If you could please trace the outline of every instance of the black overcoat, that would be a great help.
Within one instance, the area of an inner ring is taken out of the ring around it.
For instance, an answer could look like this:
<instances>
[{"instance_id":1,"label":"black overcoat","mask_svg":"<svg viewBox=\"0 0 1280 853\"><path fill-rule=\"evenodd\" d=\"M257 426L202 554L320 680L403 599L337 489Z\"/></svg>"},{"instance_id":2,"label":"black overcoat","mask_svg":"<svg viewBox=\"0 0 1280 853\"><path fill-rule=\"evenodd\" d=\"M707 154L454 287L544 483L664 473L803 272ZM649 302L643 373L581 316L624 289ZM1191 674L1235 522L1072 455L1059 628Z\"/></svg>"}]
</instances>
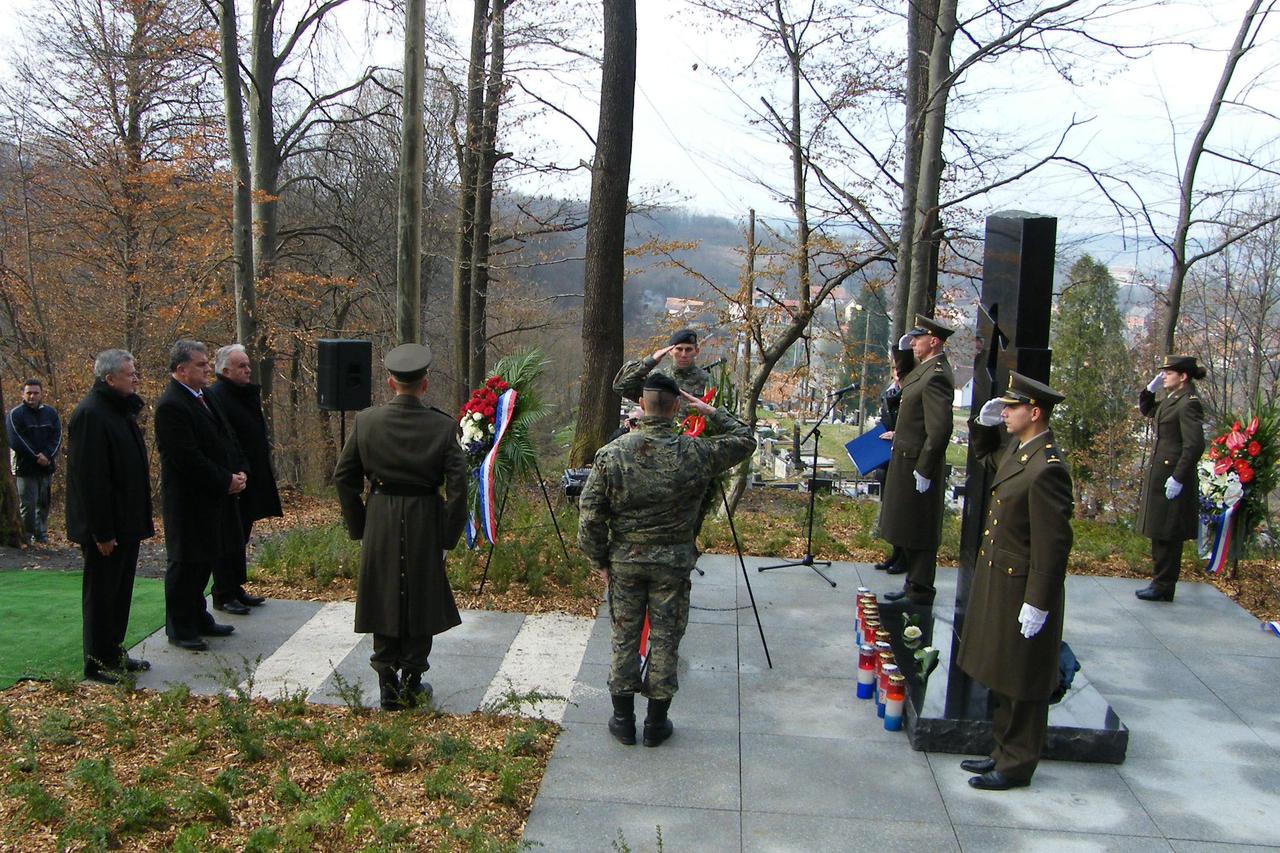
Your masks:
<instances>
[{"instance_id":1,"label":"black overcoat","mask_svg":"<svg viewBox=\"0 0 1280 853\"><path fill-rule=\"evenodd\" d=\"M233 473L244 470L245 464L230 428L218 411L216 401L210 401L207 408L182 384L172 379L155 406L154 425L161 466L162 508L167 556L169 562L214 562L244 547L236 503L228 493Z\"/></svg>"},{"instance_id":2,"label":"black overcoat","mask_svg":"<svg viewBox=\"0 0 1280 853\"><path fill-rule=\"evenodd\" d=\"M68 539L82 545L115 540L120 543L144 540L155 535L147 450L137 416L145 404L136 394L121 396L99 379L74 410L68 423L68 445L66 519Z\"/></svg>"},{"instance_id":3,"label":"black overcoat","mask_svg":"<svg viewBox=\"0 0 1280 853\"><path fill-rule=\"evenodd\" d=\"M1193 384L1189 383L1156 403L1155 395L1145 389L1140 393L1139 406L1141 413L1152 418L1155 425L1156 438L1144 481L1138 516L1138 530L1145 537L1169 541L1183 541L1196 538L1198 531L1199 497L1197 464L1205 448L1203 405ZM1184 486L1179 495L1171 501L1165 497L1165 484L1170 475Z\"/></svg>"},{"instance_id":4,"label":"black overcoat","mask_svg":"<svg viewBox=\"0 0 1280 853\"><path fill-rule=\"evenodd\" d=\"M1048 430L1019 448L1013 439L1001 450L1002 427L986 427L971 421L970 436L972 452L991 468L998 459L991 485L983 535L962 632L958 663L964 671L997 693L1024 701L1046 701L1059 683L1059 663L1064 611L1066 566L1073 539L1070 521L1073 509L1072 485L1068 467ZM1049 613L1045 625L1030 640L1022 636L1018 615L1024 602Z\"/></svg>"},{"instance_id":5,"label":"black overcoat","mask_svg":"<svg viewBox=\"0 0 1280 853\"><path fill-rule=\"evenodd\" d=\"M916 366L901 382L901 392L882 504L880 526L881 537L893 545L914 549L936 549L940 542L946 484L944 478L946 451L952 431L953 373L944 353ZM917 491L913 471L932 481L929 490L922 494Z\"/></svg>"},{"instance_id":6,"label":"black overcoat","mask_svg":"<svg viewBox=\"0 0 1280 853\"><path fill-rule=\"evenodd\" d=\"M410 395L399 395L387 404L358 412L333 476L350 538L362 540L354 627L356 632L401 637L435 635L461 623L445 570L444 552L455 547L465 526L468 474L465 456L458 442L458 424L452 417ZM365 499L366 480L373 484L373 492Z\"/></svg>"},{"instance_id":7,"label":"black overcoat","mask_svg":"<svg viewBox=\"0 0 1280 853\"><path fill-rule=\"evenodd\" d=\"M234 433L248 466L246 487L239 495L239 510L242 522L249 523L264 518L283 516L272 461L271 450L261 403L261 387L251 383L242 386L220 377L207 392L215 401Z\"/></svg>"}]
</instances>

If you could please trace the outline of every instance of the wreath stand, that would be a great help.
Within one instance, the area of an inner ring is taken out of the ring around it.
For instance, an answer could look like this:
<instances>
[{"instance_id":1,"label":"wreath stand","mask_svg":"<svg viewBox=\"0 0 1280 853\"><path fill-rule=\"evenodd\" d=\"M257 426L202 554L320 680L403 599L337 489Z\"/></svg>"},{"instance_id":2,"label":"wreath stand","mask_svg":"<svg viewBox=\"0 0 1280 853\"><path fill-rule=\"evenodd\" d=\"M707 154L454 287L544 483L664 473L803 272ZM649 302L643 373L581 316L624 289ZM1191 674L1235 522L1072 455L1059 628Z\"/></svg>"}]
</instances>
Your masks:
<instances>
[{"instance_id":1,"label":"wreath stand","mask_svg":"<svg viewBox=\"0 0 1280 853\"><path fill-rule=\"evenodd\" d=\"M533 460L533 469L549 515L554 527L566 561L570 560L569 555L558 520L555 514L546 485L535 456ZM487 576L496 544L495 542L490 542L480 583L475 595L482 595L487 580ZM515 476L505 486L495 522L495 530L500 527L507 500L514 484Z\"/></svg>"}]
</instances>

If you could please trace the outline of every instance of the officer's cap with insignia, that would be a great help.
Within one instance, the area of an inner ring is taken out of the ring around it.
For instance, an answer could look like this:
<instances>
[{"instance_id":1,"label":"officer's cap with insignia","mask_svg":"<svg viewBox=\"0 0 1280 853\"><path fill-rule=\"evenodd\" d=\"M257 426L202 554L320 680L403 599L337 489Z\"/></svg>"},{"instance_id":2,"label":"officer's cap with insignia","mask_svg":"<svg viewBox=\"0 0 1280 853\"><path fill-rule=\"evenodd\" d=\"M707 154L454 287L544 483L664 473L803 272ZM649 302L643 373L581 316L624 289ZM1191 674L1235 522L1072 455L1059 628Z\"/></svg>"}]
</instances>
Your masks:
<instances>
[{"instance_id":1,"label":"officer's cap with insignia","mask_svg":"<svg viewBox=\"0 0 1280 853\"><path fill-rule=\"evenodd\" d=\"M680 391L679 386L673 378L665 374L656 372L651 372L646 378L643 385L643 390L648 391L662 391L679 397Z\"/></svg>"},{"instance_id":2,"label":"officer's cap with insignia","mask_svg":"<svg viewBox=\"0 0 1280 853\"><path fill-rule=\"evenodd\" d=\"M1197 364L1195 356L1185 356L1170 354L1165 357L1160 370L1172 370L1176 372L1183 373L1195 379L1203 378L1206 374L1205 370Z\"/></svg>"},{"instance_id":3,"label":"officer's cap with insignia","mask_svg":"<svg viewBox=\"0 0 1280 853\"><path fill-rule=\"evenodd\" d=\"M910 337L917 337L927 335L935 336L944 341L953 334L955 330L921 314L917 314L915 318L915 326L905 334Z\"/></svg>"},{"instance_id":4,"label":"officer's cap with insignia","mask_svg":"<svg viewBox=\"0 0 1280 853\"><path fill-rule=\"evenodd\" d=\"M387 353L384 359L384 366L398 381L406 384L418 381L425 376L432 360L431 350L426 345L420 344L408 343L397 346Z\"/></svg>"},{"instance_id":5,"label":"officer's cap with insignia","mask_svg":"<svg viewBox=\"0 0 1280 853\"><path fill-rule=\"evenodd\" d=\"M1050 407L1064 400L1066 396L1051 388L1047 385L1017 372L1010 372L1009 386L1004 395L1000 397L1000 401L1008 405L1026 404L1033 406Z\"/></svg>"},{"instance_id":6,"label":"officer's cap with insignia","mask_svg":"<svg viewBox=\"0 0 1280 853\"><path fill-rule=\"evenodd\" d=\"M683 328L673 333L669 339L668 345L673 346L681 344L690 344L696 347L698 343L697 335L696 331L690 328Z\"/></svg>"}]
</instances>

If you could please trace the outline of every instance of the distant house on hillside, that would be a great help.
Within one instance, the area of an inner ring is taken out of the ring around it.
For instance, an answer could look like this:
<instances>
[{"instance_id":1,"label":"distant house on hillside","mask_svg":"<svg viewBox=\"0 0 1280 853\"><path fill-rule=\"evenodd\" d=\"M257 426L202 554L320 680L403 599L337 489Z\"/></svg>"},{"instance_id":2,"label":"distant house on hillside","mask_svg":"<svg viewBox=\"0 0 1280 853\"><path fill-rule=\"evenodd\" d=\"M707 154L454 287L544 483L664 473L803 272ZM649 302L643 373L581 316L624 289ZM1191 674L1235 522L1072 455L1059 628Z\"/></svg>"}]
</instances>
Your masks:
<instances>
[{"instance_id":1,"label":"distant house on hillside","mask_svg":"<svg viewBox=\"0 0 1280 853\"><path fill-rule=\"evenodd\" d=\"M677 297L667 297L665 301L665 309L667 314L671 316L684 316L700 314L705 310L707 305L706 301Z\"/></svg>"}]
</instances>

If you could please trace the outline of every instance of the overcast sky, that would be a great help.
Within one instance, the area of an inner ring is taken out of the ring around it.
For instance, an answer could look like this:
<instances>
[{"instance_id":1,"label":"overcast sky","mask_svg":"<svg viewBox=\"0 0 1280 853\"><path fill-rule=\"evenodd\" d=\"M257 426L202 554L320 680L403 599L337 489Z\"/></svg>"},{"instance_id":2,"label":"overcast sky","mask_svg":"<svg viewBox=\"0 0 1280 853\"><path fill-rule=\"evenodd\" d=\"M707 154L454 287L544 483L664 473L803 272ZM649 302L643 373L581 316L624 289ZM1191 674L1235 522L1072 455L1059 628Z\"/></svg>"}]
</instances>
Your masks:
<instances>
[{"instance_id":1,"label":"overcast sky","mask_svg":"<svg viewBox=\"0 0 1280 853\"><path fill-rule=\"evenodd\" d=\"M1098 167L1116 170L1138 182L1148 200L1171 211L1180 159L1204 113L1246 3L1181 0L1110 26L1107 35L1134 41L1144 37L1189 43L1158 48L1133 61L1111 56L1076 68L1074 86L1045 71L1038 61L1016 60L978 69L964 84L967 91L989 93L956 118L970 129L993 132L999 139L1026 141L1028 158L1060 133L1072 116L1091 121L1073 133L1064 152ZM662 197L703 211L741 219L752 206L764 217L788 217L787 207L746 175L785 187L789 168L786 151L749 124L763 90L759 83L727 76L712 69L734 68L750 46L705 25L683 0L639 0L639 56L632 188L665 187ZM1121 226L1101 195L1076 172L1053 167L974 203L983 212L1019 208L1061 217L1060 231L1113 233ZM1267 22L1259 49L1240 77L1257 80L1248 102L1261 112L1280 115L1276 41L1280 20ZM1212 141L1219 146L1276 145L1278 124L1269 116L1236 112L1217 129ZM549 119L533 128L543 153L572 164L591 155L584 134L565 119ZM543 92L595 133L595 82L584 75L577 92L571 87ZM470 0L447 0L442 11L460 43L465 43L471 5ZM0 0L0 43L14 44L16 13L37 0ZM396 40L384 38L379 48L353 51L353 65L375 60L398 64ZM572 188L584 198L588 181L584 174ZM1142 171L1170 176L1163 183ZM885 116L886 123L901 123L900 117Z\"/></svg>"}]
</instances>

